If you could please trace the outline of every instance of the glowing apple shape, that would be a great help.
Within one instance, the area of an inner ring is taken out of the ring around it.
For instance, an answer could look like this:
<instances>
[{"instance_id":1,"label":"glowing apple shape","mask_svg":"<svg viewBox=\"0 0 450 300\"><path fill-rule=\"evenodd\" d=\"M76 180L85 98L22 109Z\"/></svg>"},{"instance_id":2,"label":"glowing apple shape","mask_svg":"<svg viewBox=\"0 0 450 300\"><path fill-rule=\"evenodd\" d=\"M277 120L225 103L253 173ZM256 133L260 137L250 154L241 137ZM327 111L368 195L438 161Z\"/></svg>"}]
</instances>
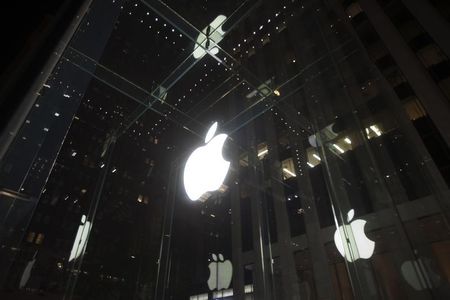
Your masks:
<instances>
[{"instance_id":1,"label":"glowing apple shape","mask_svg":"<svg viewBox=\"0 0 450 300\"><path fill-rule=\"evenodd\" d=\"M195 59L199 59L203 57L206 53L206 49L210 51L211 53L216 54L219 52L219 49L215 46L222 40L225 33L222 28L222 26L227 17L223 15L219 15L206 27L202 31L198 36L194 48L193 55Z\"/></svg>"},{"instance_id":2,"label":"glowing apple shape","mask_svg":"<svg viewBox=\"0 0 450 300\"><path fill-rule=\"evenodd\" d=\"M346 224L343 226L339 226L339 230L336 230L334 236L334 241L337 248L341 255L347 259L347 261L352 262L360 258L367 259L371 257L374 251L375 244L376 243L367 238L364 229L364 227L367 222L365 220L359 219L350 222L354 216L354 211L352 208L347 215L347 220L350 224ZM343 242L343 237L345 237L344 228L347 232L351 231L353 234L354 240L352 241L346 239L345 245Z\"/></svg>"},{"instance_id":3,"label":"glowing apple shape","mask_svg":"<svg viewBox=\"0 0 450 300\"><path fill-rule=\"evenodd\" d=\"M207 283L210 290L218 289L216 290L228 289L230 285L232 277L233 272L232 263L228 260L224 260L223 254L218 254L218 257L216 254L212 254L213 262L210 263L208 267L210 272L209 278Z\"/></svg>"},{"instance_id":4,"label":"glowing apple shape","mask_svg":"<svg viewBox=\"0 0 450 300\"><path fill-rule=\"evenodd\" d=\"M214 191L219 189L222 185L230 166L230 162L223 159L222 152L223 146L228 136L225 134L220 134L214 137L214 135L217 129L217 121L209 129L205 139L206 145L198 148L192 152L185 165L184 172L184 184L187 195L193 201L199 200L205 193Z\"/></svg>"}]
</instances>

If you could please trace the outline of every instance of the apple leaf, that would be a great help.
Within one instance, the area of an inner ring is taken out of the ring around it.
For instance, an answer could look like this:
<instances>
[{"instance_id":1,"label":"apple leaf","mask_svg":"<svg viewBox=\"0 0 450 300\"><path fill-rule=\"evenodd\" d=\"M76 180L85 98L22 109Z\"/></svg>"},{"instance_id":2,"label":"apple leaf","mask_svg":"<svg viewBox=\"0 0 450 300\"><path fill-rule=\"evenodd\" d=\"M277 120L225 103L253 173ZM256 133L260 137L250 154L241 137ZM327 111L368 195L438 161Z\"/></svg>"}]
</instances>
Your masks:
<instances>
[{"instance_id":1,"label":"apple leaf","mask_svg":"<svg viewBox=\"0 0 450 300\"><path fill-rule=\"evenodd\" d=\"M207 143L213 138L215 133L217 129L218 124L216 121L209 129L206 135L205 139L205 143Z\"/></svg>"},{"instance_id":2,"label":"apple leaf","mask_svg":"<svg viewBox=\"0 0 450 300\"><path fill-rule=\"evenodd\" d=\"M349 222L353 219L354 215L354 209L352 209L348 211L347 216L347 221Z\"/></svg>"}]
</instances>

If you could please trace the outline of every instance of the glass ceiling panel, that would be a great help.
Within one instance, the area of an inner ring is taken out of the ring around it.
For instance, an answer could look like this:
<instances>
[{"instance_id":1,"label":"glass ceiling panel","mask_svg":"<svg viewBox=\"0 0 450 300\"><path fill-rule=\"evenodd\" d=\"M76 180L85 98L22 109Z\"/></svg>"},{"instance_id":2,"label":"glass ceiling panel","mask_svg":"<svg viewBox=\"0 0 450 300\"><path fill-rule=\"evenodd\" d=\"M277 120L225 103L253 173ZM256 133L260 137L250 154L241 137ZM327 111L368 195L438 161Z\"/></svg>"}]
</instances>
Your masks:
<instances>
[{"instance_id":1,"label":"glass ceiling panel","mask_svg":"<svg viewBox=\"0 0 450 300\"><path fill-rule=\"evenodd\" d=\"M344 59L358 48L348 36L333 37L333 26L321 32L338 47L329 48L325 45L305 45L303 51L308 59L288 57L290 64L285 69L266 69L257 63L260 48L272 43L277 47L278 37L284 35L287 22L297 13L302 14L302 10L292 10L289 3L274 3L272 10L261 10L259 1L245 1L234 6L208 5L204 20L198 19L198 12L192 14L181 1L168 1L149 0L145 1L127 1L120 7L121 13L117 21L108 44L99 62L74 47L70 47L63 57L114 90L139 104L119 126L118 131L123 132L132 127L149 111L149 134L160 135L174 124L200 137L212 119L220 116L220 110L227 109L221 105L227 97L240 97L244 105L235 109L233 115L221 121L224 129L231 133L297 93L309 82L334 67L329 58ZM301 129L310 131L311 125L307 119L301 117L296 119ZM298 38L310 35L309 30L303 30ZM254 14L268 16L255 22ZM206 20L218 21L208 27ZM213 19L221 15L228 15L225 19ZM311 17L311 26L318 26ZM242 38L244 29L247 34ZM263 25L260 20L266 20Z\"/></svg>"}]
</instances>

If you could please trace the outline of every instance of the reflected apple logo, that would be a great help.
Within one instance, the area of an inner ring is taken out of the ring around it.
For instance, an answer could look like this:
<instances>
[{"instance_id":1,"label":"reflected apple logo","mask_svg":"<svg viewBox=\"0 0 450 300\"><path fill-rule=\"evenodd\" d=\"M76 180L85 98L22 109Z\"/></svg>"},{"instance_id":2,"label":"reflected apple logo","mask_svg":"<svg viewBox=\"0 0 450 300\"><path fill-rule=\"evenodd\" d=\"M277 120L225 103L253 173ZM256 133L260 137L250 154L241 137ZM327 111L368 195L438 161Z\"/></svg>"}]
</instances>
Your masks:
<instances>
[{"instance_id":1,"label":"reflected apple logo","mask_svg":"<svg viewBox=\"0 0 450 300\"><path fill-rule=\"evenodd\" d=\"M222 28L222 26L227 17L223 15L219 15L206 27L202 31L198 36L196 40L196 43L194 47L193 55L195 59L199 59L203 57L206 53L205 49L209 50L213 54L218 54L219 50L216 46L223 38L225 32Z\"/></svg>"},{"instance_id":2,"label":"reflected apple logo","mask_svg":"<svg viewBox=\"0 0 450 300\"><path fill-rule=\"evenodd\" d=\"M36 258L38 251L36 251L32 259L33 260L28 261L28 262L22 274L19 284L19 289L22 289L27 283L31 275L32 270L36 261Z\"/></svg>"},{"instance_id":3,"label":"reflected apple logo","mask_svg":"<svg viewBox=\"0 0 450 300\"><path fill-rule=\"evenodd\" d=\"M207 282L208 286L211 291L215 289L220 290L224 289L228 289L230 285L232 277L232 263L228 260L224 260L223 254L218 254L218 257L216 254L212 254L213 263L212 261L208 266L210 273L209 278Z\"/></svg>"},{"instance_id":4,"label":"reflected apple logo","mask_svg":"<svg viewBox=\"0 0 450 300\"><path fill-rule=\"evenodd\" d=\"M184 172L184 184L187 195L193 201L199 200L205 193L217 190L221 187L230 167L230 162L223 159L222 152L223 146L228 136L225 134L220 134L214 137L214 135L217 129L217 122L215 122L208 131L205 138L206 145L198 148L192 152L185 165Z\"/></svg>"},{"instance_id":5,"label":"reflected apple logo","mask_svg":"<svg viewBox=\"0 0 450 300\"><path fill-rule=\"evenodd\" d=\"M78 258L84 251L87 245L87 239L90 231L92 227L91 221L87 221L86 215L82 215L81 222L79 226L69 258L69 262Z\"/></svg>"},{"instance_id":6,"label":"reflected apple logo","mask_svg":"<svg viewBox=\"0 0 450 300\"><path fill-rule=\"evenodd\" d=\"M375 244L372 240L368 239L365 233L364 228L367 221L360 219L355 220L351 222L354 216L354 211L352 208L347 214L347 220L350 224L342 226L339 226L339 230L336 230L334 236L334 241L337 248L341 255L347 259L347 261L351 262L355 261L360 258L367 259L371 257L374 251ZM351 230L354 240L346 239L345 246L342 239L345 238L344 227L347 232Z\"/></svg>"}]
</instances>

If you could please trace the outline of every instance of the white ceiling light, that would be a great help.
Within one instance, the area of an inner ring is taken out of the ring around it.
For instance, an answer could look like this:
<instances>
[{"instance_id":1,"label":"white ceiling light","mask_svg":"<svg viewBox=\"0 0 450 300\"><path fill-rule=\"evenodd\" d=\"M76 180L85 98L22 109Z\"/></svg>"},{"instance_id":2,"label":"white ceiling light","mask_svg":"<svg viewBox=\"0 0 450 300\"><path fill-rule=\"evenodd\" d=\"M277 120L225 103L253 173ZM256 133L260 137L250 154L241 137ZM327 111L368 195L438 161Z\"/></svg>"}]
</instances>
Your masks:
<instances>
[{"instance_id":1,"label":"white ceiling light","mask_svg":"<svg viewBox=\"0 0 450 300\"><path fill-rule=\"evenodd\" d=\"M372 125L371 127L370 125L370 129L372 129L375 133L377 136L381 136L382 133L381 132L377 126L376 125Z\"/></svg>"},{"instance_id":2,"label":"white ceiling light","mask_svg":"<svg viewBox=\"0 0 450 300\"><path fill-rule=\"evenodd\" d=\"M333 147L339 151L340 153L344 153L345 152L341 147L336 144L333 144Z\"/></svg>"},{"instance_id":3,"label":"white ceiling light","mask_svg":"<svg viewBox=\"0 0 450 300\"><path fill-rule=\"evenodd\" d=\"M262 151L258 153L258 157L264 156L267 152L268 154L268 149L264 149L266 150L262 150Z\"/></svg>"},{"instance_id":4,"label":"white ceiling light","mask_svg":"<svg viewBox=\"0 0 450 300\"><path fill-rule=\"evenodd\" d=\"M283 171L290 175L290 176L295 177L296 177L296 174L289 170L290 169L284 168L283 167Z\"/></svg>"}]
</instances>

